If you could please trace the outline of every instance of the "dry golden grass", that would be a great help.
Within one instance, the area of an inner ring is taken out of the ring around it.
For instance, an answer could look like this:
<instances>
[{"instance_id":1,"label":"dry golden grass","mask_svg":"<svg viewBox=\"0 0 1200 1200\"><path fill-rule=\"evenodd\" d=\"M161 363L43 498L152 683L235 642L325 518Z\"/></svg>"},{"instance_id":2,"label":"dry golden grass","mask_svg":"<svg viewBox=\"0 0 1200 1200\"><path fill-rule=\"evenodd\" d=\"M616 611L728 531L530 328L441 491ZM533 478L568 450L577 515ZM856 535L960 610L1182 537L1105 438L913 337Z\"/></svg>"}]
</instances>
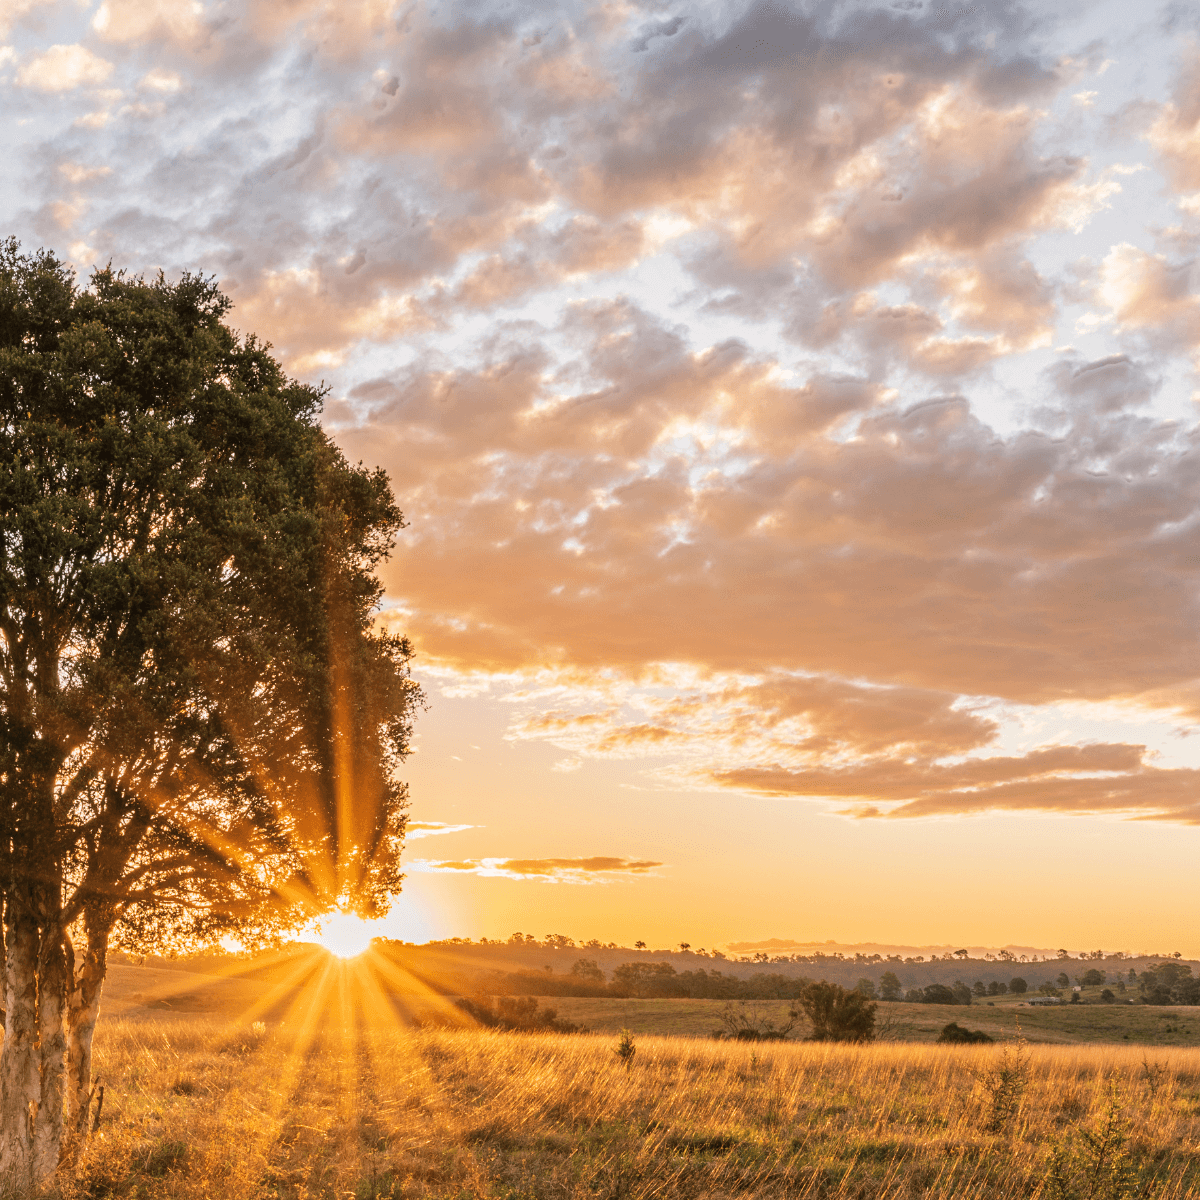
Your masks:
<instances>
[{"instance_id":1,"label":"dry golden grass","mask_svg":"<svg viewBox=\"0 0 1200 1200\"><path fill-rule=\"evenodd\" d=\"M97 1067L107 1086L103 1123L64 1195L299 1200L394 1197L600 1198L675 1197L1048 1197L1052 1153L1073 1148L1061 1197L1133 1195L1113 1171L1086 1176L1096 1157L1083 1138L1110 1125L1162 1200L1200 1194L1200 1052L1104 1046L952 1048L908 1045L734 1044L678 1038L639 1038L628 1071L614 1053L612 1036L519 1035L467 1029L375 1030L310 1020L307 1026L266 1028L197 1023L109 1023L97 1037ZM1017 1112L993 1133L999 1070L1006 1063L1017 1070ZM1122 1112L1112 1124L1112 1089Z\"/></svg>"}]
</instances>

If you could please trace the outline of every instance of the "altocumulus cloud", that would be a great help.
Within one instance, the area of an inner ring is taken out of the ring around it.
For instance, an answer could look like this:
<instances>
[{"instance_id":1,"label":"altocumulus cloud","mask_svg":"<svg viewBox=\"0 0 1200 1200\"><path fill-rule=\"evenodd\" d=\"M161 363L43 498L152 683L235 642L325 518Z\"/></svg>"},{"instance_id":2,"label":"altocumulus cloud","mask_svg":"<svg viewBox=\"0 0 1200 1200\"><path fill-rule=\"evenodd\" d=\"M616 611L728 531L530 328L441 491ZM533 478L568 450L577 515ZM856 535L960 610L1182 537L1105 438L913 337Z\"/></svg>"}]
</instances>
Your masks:
<instances>
[{"instance_id":1,"label":"altocumulus cloud","mask_svg":"<svg viewBox=\"0 0 1200 1200\"><path fill-rule=\"evenodd\" d=\"M461 832L481 827L476 825L466 824L452 824L440 822L409 821L406 825L405 830L406 840L410 840L439 835Z\"/></svg>"},{"instance_id":2,"label":"altocumulus cloud","mask_svg":"<svg viewBox=\"0 0 1200 1200\"><path fill-rule=\"evenodd\" d=\"M665 864L655 861L601 856L568 858L516 859L492 858L438 861L416 860L409 863L409 869L417 871L467 873L488 877L584 884L600 882L625 875L646 876Z\"/></svg>"},{"instance_id":3,"label":"altocumulus cloud","mask_svg":"<svg viewBox=\"0 0 1200 1200\"><path fill-rule=\"evenodd\" d=\"M1000 809L1113 813L1194 822L1194 773L1119 735L1012 745L1013 712L1120 707L1185 732L1200 722L1200 440L1190 399L1200 338L1195 262L1200 234L1200 65L1186 54L1161 97L1109 96L1105 48L1082 43L1049 12L1012 3L834 8L740 1L705 6L433 4L252 3L223 10L186 0L108 0L92 15L61 6L52 38L27 0L1 6L9 184L22 237L67 247L77 262L216 271L236 303L235 322L272 340L293 371L332 382L326 423L350 453L387 467L411 526L386 579L395 622L416 639L424 663L512 701L510 737L562 746L561 770L597 759L646 759L646 786L704 787L825 801L853 815L910 817ZM578 881L649 872L624 859L472 860L423 868ZM1132 200L1163 206L1116 240L1095 233L1095 216ZM457 829L426 822L412 837Z\"/></svg>"}]
</instances>

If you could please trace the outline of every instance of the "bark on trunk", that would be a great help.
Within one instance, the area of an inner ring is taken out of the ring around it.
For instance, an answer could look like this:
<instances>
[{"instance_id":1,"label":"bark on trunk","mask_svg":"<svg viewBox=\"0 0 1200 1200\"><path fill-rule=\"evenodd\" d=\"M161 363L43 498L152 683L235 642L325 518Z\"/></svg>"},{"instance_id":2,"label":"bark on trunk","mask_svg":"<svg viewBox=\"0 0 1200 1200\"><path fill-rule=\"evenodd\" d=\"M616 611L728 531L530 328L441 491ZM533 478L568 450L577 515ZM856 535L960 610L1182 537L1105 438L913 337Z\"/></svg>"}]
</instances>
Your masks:
<instances>
[{"instance_id":1,"label":"bark on trunk","mask_svg":"<svg viewBox=\"0 0 1200 1200\"><path fill-rule=\"evenodd\" d=\"M37 990L38 927L29 904L10 895L6 917L6 1019L3 1052L0 1056L0 1178L5 1184L19 1186L33 1183L32 1160L33 1127L41 1090L37 1044L38 999Z\"/></svg>"},{"instance_id":2,"label":"bark on trunk","mask_svg":"<svg viewBox=\"0 0 1200 1200\"><path fill-rule=\"evenodd\" d=\"M99 938L89 929L87 951L75 971L68 1012L67 1089L66 1097L68 1130L72 1140L86 1136L91 1095L92 1042L100 1005L102 986L106 970L107 930Z\"/></svg>"},{"instance_id":3,"label":"bark on trunk","mask_svg":"<svg viewBox=\"0 0 1200 1200\"><path fill-rule=\"evenodd\" d=\"M33 1154L33 1179L39 1183L48 1181L57 1169L63 1142L64 1122L64 1079L66 1052L64 1021L68 983L71 974L68 947L62 933L54 930L44 934L39 966L38 992L39 1058L40 1095L34 1131Z\"/></svg>"}]
</instances>

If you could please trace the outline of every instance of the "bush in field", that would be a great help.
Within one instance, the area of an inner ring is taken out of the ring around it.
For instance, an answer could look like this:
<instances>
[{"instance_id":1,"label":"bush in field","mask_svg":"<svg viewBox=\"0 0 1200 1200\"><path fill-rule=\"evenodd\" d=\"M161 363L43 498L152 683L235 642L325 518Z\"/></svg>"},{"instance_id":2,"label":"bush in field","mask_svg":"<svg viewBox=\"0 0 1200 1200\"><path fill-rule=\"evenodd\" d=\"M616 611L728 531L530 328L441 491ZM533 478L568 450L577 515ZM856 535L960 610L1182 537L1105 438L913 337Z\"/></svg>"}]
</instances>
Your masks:
<instances>
[{"instance_id":1,"label":"bush in field","mask_svg":"<svg viewBox=\"0 0 1200 1200\"><path fill-rule=\"evenodd\" d=\"M879 986L880 998L886 1001L899 1001L902 995L902 985L893 971L886 971L881 978Z\"/></svg>"},{"instance_id":2,"label":"bush in field","mask_svg":"<svg viewBox=\"0 0 1200 1200\"><path fill-rule=\"evenodd\" d=\"M715 1032L714 1036L719 1040L754 1041L787 1041L801 1014L794 1010L789 1012L789 1019L781 1026L777 1027L774 1020L761 1009L758 1003L747 1004L746 1000L736 1004L732 1002L727 1003L721 1014L722 1029Z\"/></svg>"},{"instance_id":3,"label":"bush in field","mask_svg":"<svg viewBox=\"0 0 1200 1200\"><path fill-rule=\"evenodd\" d=\"M960 1026L955 1022L951 1022L944 1026L936 1040L938 1044L978 1044L991 1043L995 1040L984 1031L972 1030Z\"/></svg>"},{"instance_id":4,"label":"bush in field","mask_svg":"<svg viewBox=\"0 0 1200 1200\"><path fill-rule=\"evenodd\" d=\"M814 1027L809 1040L847 1042L866 1042L874 1039L876 1003L869 1001L859 990L848 991L839 985L822 981L808 984L799 998L800 1007Z\"/></svg>"},{"instance_id":5,"label":"bush in field","mask_svg":"<svg viewBox=\"0 0 1200 1200\"><path fill-rule=\"evenodd\" d=\"M502 1030L528 1032L554 1032L567 1033L584 1032L583 1027L557 1019L557 1011L551 1007L539 1008L537 1001L534 997L499 997L477 996L471 999L463 998L456 1001L457 1006L481 1025Z\"/></svg>"},{"instance_id":6,"label":"bush in field","mask_svg":"<svg viewBox=\"0 0 1200 1200\"><path fill-rule=\"evenodd\" d=\"M622 1029L618 1043L613 1052L620 1060L628 1073L631 1069L633 1059L636 1053L636 1047L633 1037L628 1029Z\"/></svg>"},{"instance_id":7,"label":"bush in field","mask_svg":"<svg viewBox=\"0 0 1200 1200\"><path fill-rule=\"evenodd\" d=\"M1009 991L1015 994L1025 994L1029 988L1027 982L1024 978L1018 977L1014 977L1010 982L1008 986Z\"/></svg>"}]
</instances>

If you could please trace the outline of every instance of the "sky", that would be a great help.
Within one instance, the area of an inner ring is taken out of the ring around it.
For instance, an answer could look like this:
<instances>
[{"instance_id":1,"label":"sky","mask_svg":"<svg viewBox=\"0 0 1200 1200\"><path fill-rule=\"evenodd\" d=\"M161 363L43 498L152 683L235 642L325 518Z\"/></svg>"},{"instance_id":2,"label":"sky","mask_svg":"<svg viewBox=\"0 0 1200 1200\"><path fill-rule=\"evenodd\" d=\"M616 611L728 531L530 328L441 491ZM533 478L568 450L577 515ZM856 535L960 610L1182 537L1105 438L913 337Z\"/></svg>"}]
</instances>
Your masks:
<instances>
[{"instance_id":1,"label":"sky","mask_svg":"<svg viewBox=\"0 0 1200 1200\"><path fill-rule=\"evenodd\" d=\"M410 634L428 703L406 771L413 795L405 888L381 931L411 940L529 934L708 948L765 938L1002 946L1011 943L1200 954L1200 430L1200 9L1184 3L739 3L257 0L0 0L0 233L59 251L85 278L95 265L214 275L233 301L232 324L267 339L292 375L328 386L324 424L351 459L386 468L408 523L385 570L381 625Z\"/></svg>"}]
</instances>

